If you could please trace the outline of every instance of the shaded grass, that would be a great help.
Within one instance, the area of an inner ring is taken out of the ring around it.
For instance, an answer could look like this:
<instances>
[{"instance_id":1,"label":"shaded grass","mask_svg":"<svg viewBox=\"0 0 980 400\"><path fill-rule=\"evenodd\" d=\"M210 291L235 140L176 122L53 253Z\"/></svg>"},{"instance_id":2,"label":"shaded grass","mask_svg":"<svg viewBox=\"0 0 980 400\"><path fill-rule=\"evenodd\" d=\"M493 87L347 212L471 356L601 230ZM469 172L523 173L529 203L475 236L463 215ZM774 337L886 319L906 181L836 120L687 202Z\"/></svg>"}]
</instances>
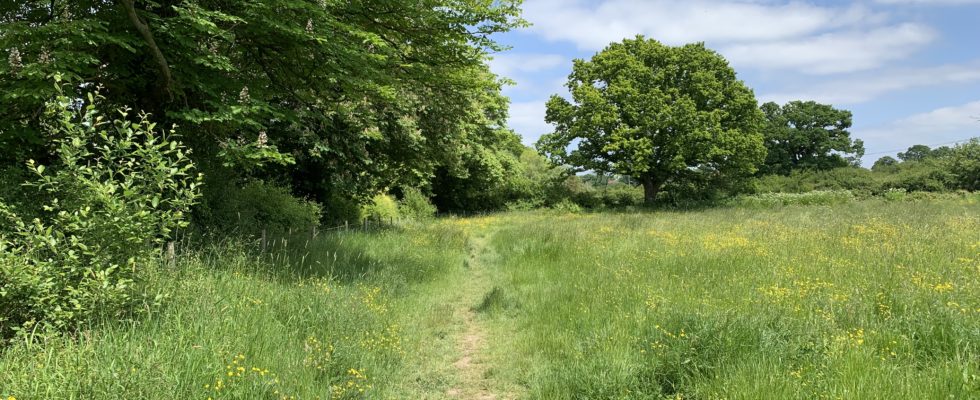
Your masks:
<instances>
[{"instance_id":1,"label":"shaded grass","mask_svg":"<svg viewBox=\"0 0 980 400\"><path fill-rule=\"evenodd\" d=\"M280 243L283 247L257 259L252 248L233 244L198 251L182 259L175 271L164 271L152 279L151 286L174 294L161 309L138 322L101 321L74 338L52 337L35 344L17 343L3 350L0 360L0 395L21 399L174 398L375 398L414 397L420 393L440 392L451 383L434 368L434 376L419 376L420 364L439 364L453 352L452 342L438 340L439 330L448 328L429 316L442 312L432 301L432 292L443 292L460 271L465 237L463 231L448 225L436 224L403 231L322 236L301 246Z\"/></svg>"}]
</instances>

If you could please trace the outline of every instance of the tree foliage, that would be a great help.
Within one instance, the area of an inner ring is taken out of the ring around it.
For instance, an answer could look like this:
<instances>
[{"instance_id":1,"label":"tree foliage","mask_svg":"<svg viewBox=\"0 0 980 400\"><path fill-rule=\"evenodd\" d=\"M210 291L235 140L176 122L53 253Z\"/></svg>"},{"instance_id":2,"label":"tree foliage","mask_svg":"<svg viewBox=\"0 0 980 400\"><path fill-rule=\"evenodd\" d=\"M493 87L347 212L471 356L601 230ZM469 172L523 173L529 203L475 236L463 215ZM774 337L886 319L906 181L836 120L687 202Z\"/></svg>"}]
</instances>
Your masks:
<instances>
[{"instance_id":1,"label":"tree foliage","mask_svg":"<svg viewBox=\"0 0 980 400\"><path fill-rule=\"evenodd\" d=\"M198 160L228 164L233 169L261 177L281 176L291 180L295 191L324 199L337 196L366 200L382 189L404 183L415 185L426 182L440 165L455 168L467 158L468 146L479 140L485 102L499 92L500 82L484 66L487 52L502 49L490 36L523 24L519 17L520 0L438 0L419 2L371 0L265 0L261 1L205 0L114 1L92 0L64 1L31 0L0 5L0 49L6 49L9 63L0 62L0 146L0 159L17 160L28 154L40 159L46 155L46 139L37 121L37 111L54 95L50 88L50 75L60 73L76 88L100 86L111 104L129 104L153 114L159 123L179 122Z\"/></svg>"},{"instance_id":2,"label":"tree foliage","mask_svg":"<svg viewBox=\"0 0 980 400\"><path fill-rule=\"evenodd\" d=\"M932 158L946 158L955 154L956 149L948 146L943 146L933 149L926 145L918 144L909 147L905 152L899 152L897 155L898 159L904 162L912 162L921 161Z\"/></svg>"},{"instance_id":3,"label":"tree foliage","mask_svg":"<svg viewBox=\"0 0 980 400\"><path fill-rule=\"evenodd\" d=\"M740 81L725 59L702 44L669 47L654 40L639 37L612 44L588 61L576 60L567 84L571 94L571 101L556 95L547 103L546 121L555 125L555 131L542 137L537 144L539 150L557 163L571 165L580 170L615 173L632 177L644 185L646 203L653 202L661 188L668 183L711 183L733 182L754 172L765 155L760 131L762 118L753 92Z\"/></svg>"},{"instance_id":4,"label":"tree foliage","mask_svg":"<svg viewBox=\"0 0 980 400\"><path fill-rule=\"evenodd\" d=\"M964 190L975 191L980 190L980 137L973 138L968 141L957 145L949 150L949 154L946 159L948 159L950 164L949 170L951 171L956 188Z\"/></svg>"},{"instance_id":5,"label":"tree foliage","mask_svg":"<svg viewBox=\"0 0 980 400\"><path fill-rule=\"evenodd\" d=\"M878 159L873 165L871 169L877 171L886 169L891 168L899 164L899 161L893 157L889 156L885 156Z\"/></svg>"},{"instance_id":6,"label":"tree foliage","mask_svg":"<svg viewBox=\"0 0 980 400\"><path fill-rule=\"evenodd\" d=\"M880 158L870 170L852 166L826 170L795 170L786 175L772 175L761 178L759 182L759 189L763 192L804 192L814 190L848 190L864 194L884 194L894 190L902 192L942 192L958 190L976 191L980 188L980 138L976 138L952 147L942 147L940 152L932 151L917 161L912 160L900 161L888 156ZM911 146L916 150L925 147Z\"/></svg>"},{"instance_id":7,"label":"tree foliage","mask_svg":"<svg viewBox=\"0 0 980 400\"><path fill-rule=\"evenodd\" d=\"M932 153L932 149L928 146L919 144L911 146L904 152L899 152L897 155L898 159L905 161L921 161L929 157Z\"/></svg>"},{"instance_id":8,"label":"tree foliage","mask_svg":"<svg viewBox=\"0 0 980 400\"><path fill-rule=\"evenodd\" d=\"M768 152L763 172L785 174L797 169L831 169L849 165L857 165L864 153L863 142L859 139L851 139L849 129L852 124L852 115L850 111L837 109L832 106L809 101L793 101L781 106L773 102L765 103L761 107L766 117L765 142Z\"/></svg>"}]
</instances>

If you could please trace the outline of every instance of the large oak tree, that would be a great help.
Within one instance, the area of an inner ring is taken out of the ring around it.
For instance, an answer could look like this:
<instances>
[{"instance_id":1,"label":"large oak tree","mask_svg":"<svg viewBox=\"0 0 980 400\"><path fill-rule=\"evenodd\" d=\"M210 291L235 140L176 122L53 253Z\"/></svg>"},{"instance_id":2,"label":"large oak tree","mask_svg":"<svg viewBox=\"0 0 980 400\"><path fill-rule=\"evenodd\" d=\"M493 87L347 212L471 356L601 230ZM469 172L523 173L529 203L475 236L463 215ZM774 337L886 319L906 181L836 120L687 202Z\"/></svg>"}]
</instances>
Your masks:
<instances>
[{"instance_id":1,"label":"large oak tree","mask_svg":"<svg viewBox=\"0 0 980 400\"><path fill-rule=\"evenodd\" d=\"M762 116L753 92L740 80L724 58L700 43L673 47L639 36L609 46L589 60L576 60L567 84L572 101L556 95L548 101L546 120L555 126L555 131L542 137L537 144L539 150L557 163L570 165L579 169L613 173L633 177L644 186L645 202L654 202L663 185L671 183L712 182L709 186L731 184L755 172L766 155L761 132Z\"/></svg>"}]
</instances>

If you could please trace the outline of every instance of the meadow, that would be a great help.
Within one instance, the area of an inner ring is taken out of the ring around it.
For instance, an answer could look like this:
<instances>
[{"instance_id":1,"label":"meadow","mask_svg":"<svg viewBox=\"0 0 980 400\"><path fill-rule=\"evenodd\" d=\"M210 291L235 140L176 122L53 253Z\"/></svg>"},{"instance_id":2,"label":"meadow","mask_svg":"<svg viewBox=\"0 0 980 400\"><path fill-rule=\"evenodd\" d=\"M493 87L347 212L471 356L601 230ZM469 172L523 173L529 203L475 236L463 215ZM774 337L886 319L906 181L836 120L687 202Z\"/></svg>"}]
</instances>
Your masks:
<instances>
[{"instance_id":1,"label":"meadow","mask_svg":"<svg viewBox=\"0 0 980 400\"><path fill-rule=\"evenodd\" d=\"M503 341L493 350L495 363L506 378L526 388L528 398L688 398L699 399L828 398L895 399L978 398L980 392L980 210L976 198L945 202L897 202L869 201L830 206L787 207L765 210L735 208L690 212L642 214L597 214L508 218L493 239L499 261L500 311L492 317Z\"/></svg>"},{"instance_id":2,"label":"meadow","mask_svg":"<svg viewBox=\"0 0 980 400\"><path fill-rule=\"evenodd\" d=\"M544 399L977 398L980 392L980 199L975 194L940 199L899 201L873 200L835 202L831 205L726 207L694 211L571 213L536 211L411 223L375 232L341 232L281 240L265 254L257 254L255 243L218 243L181 254L176 266L154 269L148 296L160 303L124 320L95 321L75 336L20 339L0 352L0 397L19 399L197 398L202 399L519 398Z\"/></svg>"}]
</instances>

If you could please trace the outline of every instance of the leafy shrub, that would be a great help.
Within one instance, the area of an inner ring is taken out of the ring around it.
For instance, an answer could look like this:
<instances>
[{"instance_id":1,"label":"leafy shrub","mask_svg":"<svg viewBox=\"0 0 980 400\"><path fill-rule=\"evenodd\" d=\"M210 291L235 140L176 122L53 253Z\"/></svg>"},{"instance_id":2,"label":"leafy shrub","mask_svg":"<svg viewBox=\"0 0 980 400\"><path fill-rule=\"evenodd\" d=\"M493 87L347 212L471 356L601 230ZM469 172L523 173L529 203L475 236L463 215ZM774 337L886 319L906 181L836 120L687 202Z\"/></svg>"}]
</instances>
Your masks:
<instances>
[{"instance_id":1,"label":"leafy shrub","mask_svg":"<svg viewBox=\"0 0 980 400\"><path fill-rule=\"evenodd\" d=\"M231 184L218 202L210 204L209 226L224 232L233 232L241 234L255 235L265 230L275 233L282 233L291 229L306 230L318 225L322 214L322 208L318 203L293 196L286 187L261 181L250 181L240 188Z\"/></svg>"},{"instance_id":2,"label":"leafy shrub","mask_svg":"<svg viewBox=\"0 0 980 400\"><path fill-rule=\"evenodd\" d=\"M951 182L954 187L961 190L974 191L980 191L980 138L975 138L965 143L955 146L949 159L949 170L951 173Z\"/></svg>"},{"instance_id":3,"label":"leafy shrub","mask_svg":"<svg viewBox=\"0 0 980 400\"><path fill-rule=\"evenodd\" d=\"M558 204L567 200L573 202L581 207L588 208L598 208L602 206L603 202L599 193L595 190L591 184L587 183L577 176L572 175L566 178L559 187L560 194L553 200L553 204Z\"/></svg>"},{"instance_id":4,"label":"leafy shrub","mask_svg":"<svg viewBox=\"0 0 980 400\"><path fill-rule=\"evenodd\" d=\"M329 197L324 207L324 216L323 220L330 225L341 225L345 223L356 223L362 220L364 211L362 206L356 200L340 196L334 195Z\"/></svg>"},{"instance_id":5,"label":"leafy shrub","mask_svg":"<svg viewBox=\"0 0 980 400\"><path fill-rule=\"evenodd\" d=\"M537 209L542 208L544 202L540 202L533 199L524 199L522 200L517 200L508 202L504 208L508 211L528 211Z\"/></svg>"},{"instance_id":6,"label":"leafy shrub","mask_svg":"<svg viewBox=\"0 0 980 400\"><path fill-rule=\"evenodd\" d=\"M605 184L600 188L594 187L594 178L587 176L583 177L573 175L567 177L561 184L550 190L549 199L547 204L556 205L566 201L572 202L582 208L593 209L627 207L641 205L644 199L642 187L619 183Z\"/></svg>"},{"instance_id":7,"label":"leafy shrub","mask_svg":"<svg viewBox=\"0 0 980 400\"><path fill-rule=\"evenodd\" d=\"M781 192L786 193L803 193L813 191L838 191L842 190L859 191L877 191L880 185L875 175L869 170L853 167L843 167L830 170L795 170L789 176L777 175L771 175L760 178L756 186L756 193Z\"/></svg>"},{"instance_id":8,"label":"leafy shrub","mask_svg":"<svg viewBox=\"0 0 980 400\"><path fill-rule=\"evenodd\" d=\"M886 173L882 174L880 178L879 191L883 192L889 189L903 189L909 192L919 191L942 192L950 189L952 179L947 161L938 159L926 159L921 161L908 161L898 164Z\"/></svg>"},{"instance_id":9,"label":"leafy shrub","mask_svg":"<svg viewBox=\"0 0 980 400\"><path fill-rule=\"evenodd\" d=\"M902 201L906 199L907 195L907 191L904 189L888 189L882 193L882 197L887 201Z\"/></svg>"},{"instance_id":10,"label":"leafy shrub","mask_svg":"<svg viewBox=\"0 0 980 400\"><path fill-rule=\"evenodd\" d=\"M752 208L768 208L781 206L798 205L830 205L846 203L854 200L854 195L848 191L814 191L806 193L766 193L751 195L738 196L728 201L729 205Z\"/></svg>"},{"instance_id":11,"label":"leafy shrub","mask_svg":"<svg viewBox=\"0 0 980 400\"><path fill-rule=\"evenodd\" d=\"M644 199L644 195L642 187L623 184L611 185L600 193L604 205L608 207L620 207L635 206L643 204Z\"/></svg>"},{"instance_id":12,"label":"leafy shrub","mask_svg":"<svg viewBox=\"0 0 980 400\"><path fill-rule=\"evenodd\" d=\"M399 218L399 208L398 204L392 196L384 194L379 194L374 197L371 203L363 206L362 219L367 219L372 220L376 219L385 220Z\"/></svg>"},{"instance_id":13,"label":"leafy shrub","mask_svg":"<svg viewBox=\"0 0 980 400\"><path fill-rule=\"evenodd\" d=\"M431 219L436 213L436 208L432 203L429 198L425 196L422 192L415 188L407 188L403 190L403 196L398 205L398 211L401 216L412 219L419 220Z\"/></svg>"},{"instance_id":14,"label":"leafy shrub","mask_svg":"<svg viewBox=\"0 0 980 400\"><path fill-rule=\"evenodd\" d=\"M87 104L81 107L76 101L63 96L48 104L45 116L47 134L58 139L54 151L59 163L49 168L29 161L28 166L35 179L29 185L43 192L48 200L37 217L29 220L18 215L8 207L0 205L0 217L12 226L11 233L0 238L0 333L5 338L20 332L72 329L92 317L123 314L135 300L141 273L159 259L158 250L177 228L186 226L186 213L198 197L199 176L193 174L194 164L187 158L185 147L172 139L174 132L159 135L145 114L130 122L128 110L122 110L119 119L108 122L95 106L96 99L89 94Z\"/></svg>"},{"instance_id":15,"label":"leafy shrub","mask_svg":"<svg viewBox=\"0 0 980 400\"><path fill-rule=\"evenodd\" d=\"M564 200L552 206L552 210L563 213L578 213L582 211L582 208L576 203L569 200Z\"/></svg>"}]
</instances>

